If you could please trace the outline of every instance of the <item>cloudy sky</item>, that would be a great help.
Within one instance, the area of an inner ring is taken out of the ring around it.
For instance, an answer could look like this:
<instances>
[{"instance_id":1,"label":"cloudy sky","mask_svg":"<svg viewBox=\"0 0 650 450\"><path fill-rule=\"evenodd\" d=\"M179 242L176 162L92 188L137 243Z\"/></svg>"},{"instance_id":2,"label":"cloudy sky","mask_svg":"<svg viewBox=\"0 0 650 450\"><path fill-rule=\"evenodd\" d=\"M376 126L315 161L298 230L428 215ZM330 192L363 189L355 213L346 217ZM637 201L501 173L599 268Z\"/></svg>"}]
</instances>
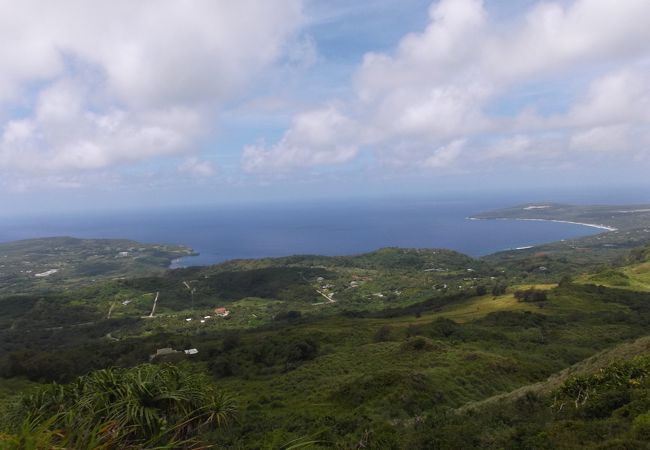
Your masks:
<instances>
[{"instance_id":1,"label":"cloudy sky","mask_svg":"<svg viewBox=\"0 0 650 450\"><path fill-rule=\"evenodd\" d=\"M104 207L317 198L533 187L650 184L650 0L561 0L542 2L527 0L372 0L361 2L338 0L117 0L0 1L0 199L8 210Z\"/></svg>"}]
</instances>

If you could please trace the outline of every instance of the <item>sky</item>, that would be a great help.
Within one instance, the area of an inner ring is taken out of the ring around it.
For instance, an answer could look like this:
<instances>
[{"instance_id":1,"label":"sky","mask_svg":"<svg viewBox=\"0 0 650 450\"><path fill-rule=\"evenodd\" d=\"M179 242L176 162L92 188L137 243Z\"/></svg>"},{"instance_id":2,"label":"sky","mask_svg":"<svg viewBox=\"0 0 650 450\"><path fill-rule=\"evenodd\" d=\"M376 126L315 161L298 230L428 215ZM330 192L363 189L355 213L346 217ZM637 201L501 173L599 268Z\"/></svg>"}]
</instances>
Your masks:
<instances>
[{"instance_id":1,"label":"sky","mask_svg":"<svg viewBox=\"0 0 650 450\"><path fill-rule=\"evenodd\" d=\"M633 186L650 187L650 0L517 0L371 0L358 3L340 0L116 0L0 1L0 197L4 213L61 210L306 200L512 190Z\"/></svg>"}]
</instances>

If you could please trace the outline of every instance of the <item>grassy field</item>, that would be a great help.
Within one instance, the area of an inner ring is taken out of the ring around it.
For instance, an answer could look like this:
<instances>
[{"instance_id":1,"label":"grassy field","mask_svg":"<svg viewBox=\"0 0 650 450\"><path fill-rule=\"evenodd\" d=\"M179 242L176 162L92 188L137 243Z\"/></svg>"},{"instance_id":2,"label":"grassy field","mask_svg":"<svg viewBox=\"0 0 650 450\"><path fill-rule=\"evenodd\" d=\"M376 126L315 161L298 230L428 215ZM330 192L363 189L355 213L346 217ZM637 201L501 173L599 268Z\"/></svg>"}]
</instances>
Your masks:
<instances>
[{"instance_id":1,"label":"grassy field","mask_svg":"<svg viewBox=\"0 0 650 450\"><path fill-rule=\"evenodd\" d=\"M531 288L536 289L549 290L556 286L552 284L535 284L531 285L517 285L510 288L510 293L498 296L486 295L470 299L465 304L453 305L442 309L439 316L453 320L459 323L463 323L481 318L493 312L508 311L525 311L541 313L545 313L545 310L538 305L518 301L514 295L514 291L519 290L523 290Z\"/></svg>"},{"instance_id":2,"label":"grassy field","mask_svg":"<svg viewBox=\"0 0 650 450\"><path fill-rule=\"evenodd\" d=\"M650 292L650 262L642 262L644 263L635 264L625 267L607 269L595 274L589 274L578 277L575 281L586 284L596 284L616 288L621 288L644 292Z\"/></svg>"}]
</instances>

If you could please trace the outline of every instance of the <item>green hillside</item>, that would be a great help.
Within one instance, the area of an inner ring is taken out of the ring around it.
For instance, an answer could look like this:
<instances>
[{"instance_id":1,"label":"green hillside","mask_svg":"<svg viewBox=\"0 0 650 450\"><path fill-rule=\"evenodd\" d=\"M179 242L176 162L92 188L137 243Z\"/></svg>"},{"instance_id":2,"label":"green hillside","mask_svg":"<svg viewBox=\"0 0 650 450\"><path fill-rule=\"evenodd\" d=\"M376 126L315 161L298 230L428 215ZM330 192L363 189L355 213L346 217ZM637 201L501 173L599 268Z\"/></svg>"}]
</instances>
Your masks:
<instances>
[{"instance_id":1,"label":"green hillside","mask_svg":"<svg viewBox=\"0 0 650 450\"><path fill-rule=\"evenodd\" d=\"M192 249L175 245L158 245L144 244L128 240L106 239L79 239L68 237L52 237L0 243L0 293L24 293L37 290L41 291L93 283L102 279L141 275L166 269L174 259L192 254Z\"/></svg>"},{"instance_id":2,"label":"green hillside","mask_svg":"<svg viewBox=\"0 0 650 450\"><path fill-rule=\"evenodd\" d=\"M451 251L388 248L362 255L343 257L302 256L232 261L217 266L147 272L139 276L83 278L83 264L64 288L33 286L21 293L0 296L0 389L4 412L0 417L0 448L16 448L203 448L208 444L227 449L326 448L412 449L417 448L643 448L648 443L650 308L648 247L631 246L610 260L605 246L600 264L597 246L586 263L582 252L567 253L541 273L529 270L530 261L496 255L477 260ZM197 403L200 396L210 396L215 402ZM63 404L60 395L77 400ZM130 431L135 423L145 434Z\"/></svg>"}]
</instances>

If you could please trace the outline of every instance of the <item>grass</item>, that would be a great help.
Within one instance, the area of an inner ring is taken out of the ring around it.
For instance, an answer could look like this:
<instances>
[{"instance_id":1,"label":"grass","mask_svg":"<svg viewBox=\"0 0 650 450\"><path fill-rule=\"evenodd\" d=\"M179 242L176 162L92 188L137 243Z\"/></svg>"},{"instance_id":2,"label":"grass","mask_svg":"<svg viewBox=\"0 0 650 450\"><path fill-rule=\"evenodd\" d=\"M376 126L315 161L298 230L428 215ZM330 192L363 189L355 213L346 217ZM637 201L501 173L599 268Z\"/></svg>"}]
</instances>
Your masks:
<instances>
[{"instance_id":1,"label":"grass","mask_svg":"<svg viewBox=\"0 0 650 450\"><path fill-rule=\"evenodd\" d=\"M473 298L461 305L445 308L438 314L434 316L450 319L460 323L468 322L482 318L491 313L502 311L528 311L542 313L545 311L535 304L519 302L513 294L503 294L495 297L491 295L487 295Z\"/></svg>"},{"instance_id":2,"label":"grass","mask_svg":"<svg viewBox=\"0 0 650 450\"><path fill-rule=\"evenodd\" d=\"M558 314L575 312L590 313L614 313L618 312L629 313L631 312L630 308L624 304L607 302L586 298L579 294L565 293L560 296L550 297L550 301L546 311L550 313Z\"/></svg>"},{"instance_id":3,"label":"grass","mask_svg":"<svg viewBox=\"0 0 650 450\"><path fill-rule=\"evenodd\" d=\"M595 274L585 275L578 277L576 281L585 284L595 284L602 285L607 287L620 288L642 292L650 292L650 261L618 268L607 269Z\"/></svg>"},{"instance_id":4,"label":"grass","mask_svg":"<svg viewBox=\"0 0 650 450\"><path fill-rule=\"evenodd\" d=\"M583 298L569 289L553 290L554 285L537 285L536 289L548 289L550 294L545 306L518 302L511 292L497 297L488 296L478 297L415 317L405 316L388 319L352 319L330 318L315 323L301 324L283 332L286 337L317 333L325 338L321 356L289 372L247 377L222 378L221 384L229 390L238 390L246 409L262 411L275 421L300 420L307 423L323 416L369 415L375 420L405 423L414 417L444 407L454 408L522 388L543 380L607 347L643 333L643 328L633 328L626 325L604 323L591 317L601 312L614 311L634 315L627 305ZM454 319L458 326L449 336L436 338L431 330L439 319ZM389 338L382 342L373 342L373 335L380 327L390 327ZM609 351L609 357L628 353ZM531 285L521 285L511 290L526 289ZM583 363L591 370L599 364ZM265 339L257 333L251 339ZM499 322L501 316L510 322ZM299 419L293 414L300 410Z\"/></svg>"},{"instance_id":5,"label":"grass","mask_svg":"<svg viewBox=\"0 0 650 450\"><path fill-rule=\"evenodd\" d=\"M18 377L16 378L0 378L0 398L5 398L10 396L15 395L20 392L25 391L33 387L39 386L39 383L36 383L23 378Z\"/></svg>"}]
</instances>

